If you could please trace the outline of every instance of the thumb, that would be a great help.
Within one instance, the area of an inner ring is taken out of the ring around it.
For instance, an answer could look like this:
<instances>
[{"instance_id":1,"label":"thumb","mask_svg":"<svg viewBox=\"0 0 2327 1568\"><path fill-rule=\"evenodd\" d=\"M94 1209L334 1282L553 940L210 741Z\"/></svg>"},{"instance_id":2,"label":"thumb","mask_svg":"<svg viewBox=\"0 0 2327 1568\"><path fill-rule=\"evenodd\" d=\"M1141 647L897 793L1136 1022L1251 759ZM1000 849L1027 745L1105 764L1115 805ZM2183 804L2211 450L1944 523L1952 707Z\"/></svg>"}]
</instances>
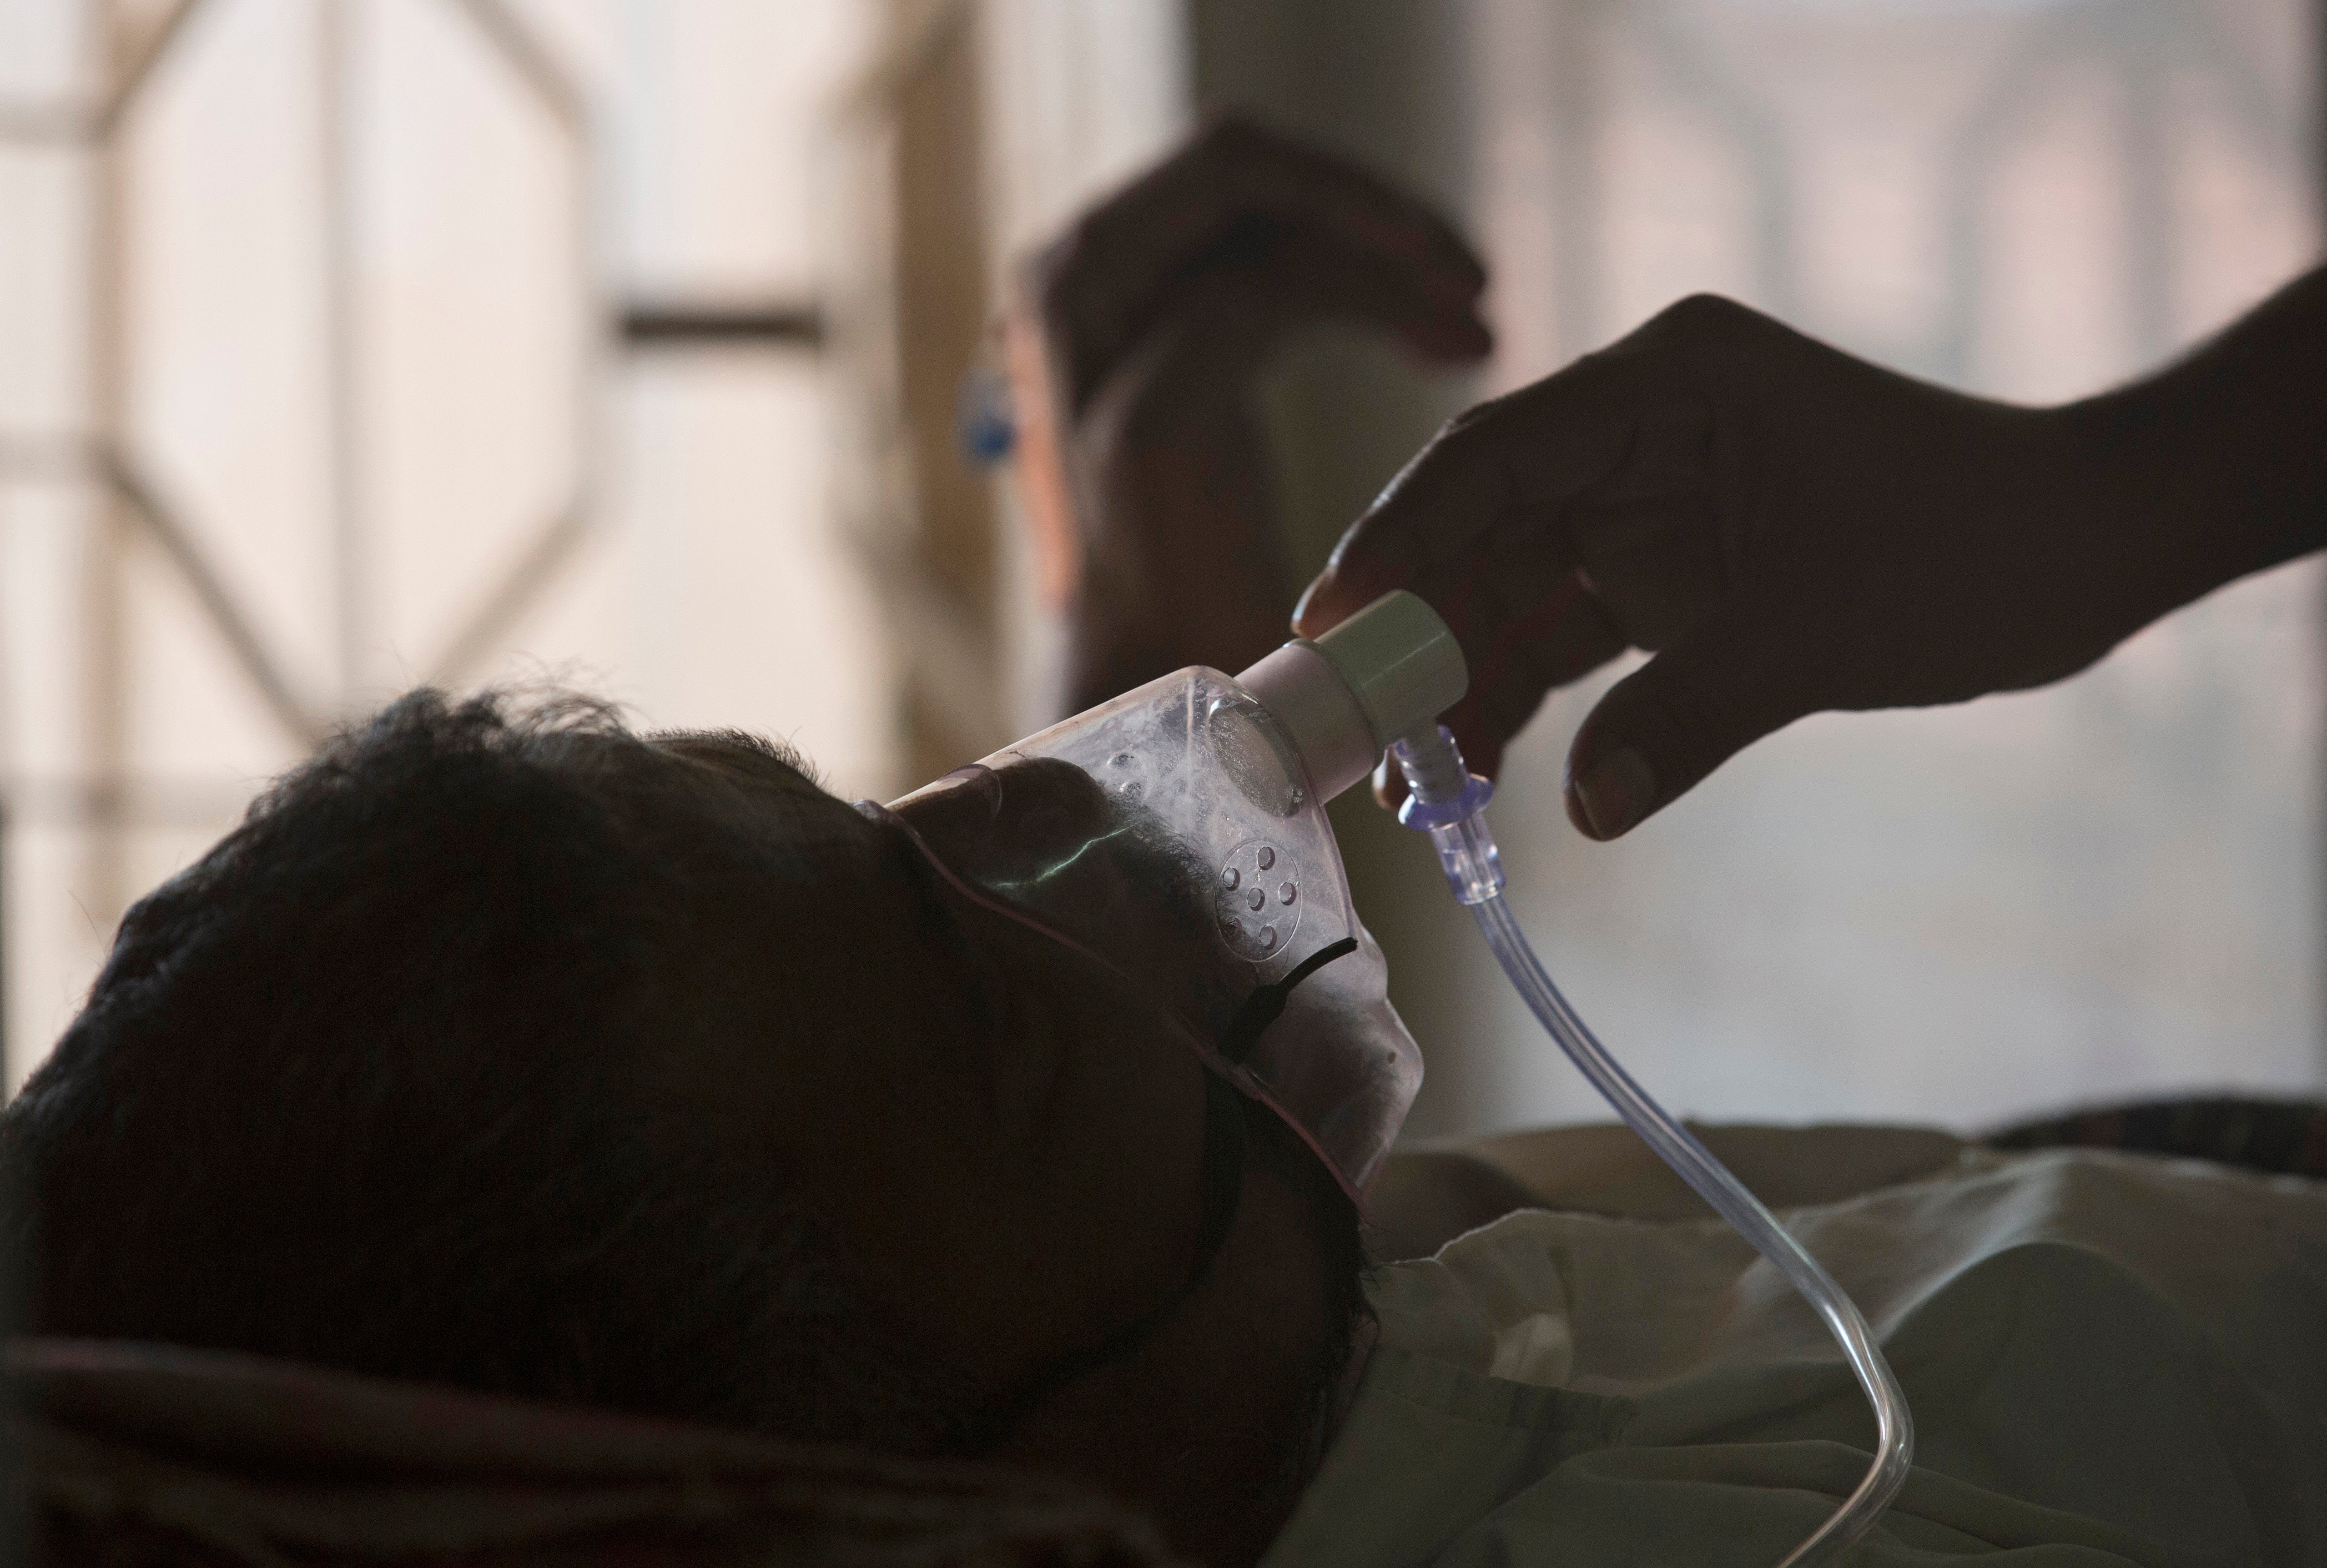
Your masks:
<instances>
[{"instance_id":1,"label":"thumb","mask_svg":"<svg viewBox=\"0 0 2327 1568\"><path fill-rule=\"evenodd\" d=\"M1682 795L1743 748L1822 705L1812 693L1795 649L1763 630L1787 618L1765 616L1749 628L1715 616L1609 689L1587 716L1570 747L1564 798L1570 821L1585 836L1603 841L1618 837Z\"/></svg>"}]
</instances>

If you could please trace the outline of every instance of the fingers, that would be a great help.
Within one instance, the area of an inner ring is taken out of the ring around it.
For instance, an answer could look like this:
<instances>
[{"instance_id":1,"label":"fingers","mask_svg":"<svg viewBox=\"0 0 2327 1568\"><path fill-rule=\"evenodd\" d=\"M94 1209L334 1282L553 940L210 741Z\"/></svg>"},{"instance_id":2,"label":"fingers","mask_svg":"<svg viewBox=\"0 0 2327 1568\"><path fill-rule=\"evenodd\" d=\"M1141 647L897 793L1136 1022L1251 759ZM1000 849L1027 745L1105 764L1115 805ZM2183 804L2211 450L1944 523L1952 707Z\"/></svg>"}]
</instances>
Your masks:
<instances>
[{"instance_id":1,"label":"fingers","mask_svg":"<svg viewBox=\"0 0 2327 1568\"><path fill-rule=\"evenodd\" d=\"M1524 390L1471 411L1448 426L1403 471L1343 537L1294 611L1300 633L1313 638L1392 588L1411 586L1422 572L1484 555L1499 538L1561 524L1569 505L1613 477L1633 447L1642 410L1628 368L1589 359ZM1671 411L1674 419L1710 416L1684 407Z\"/></svg>"},{"instance_id":2,"label":"fingers","mask_svg":"<svg viewBox=\"0 0 2327 1568\"><path fill-rule=\"evenodd\" d=\"M1712 296L1696 296L1670 307L1617 343L1527 387L1463 414L1418 455L1347 533L1295 612L1301 633L1314 637L1434 561L1475 552L1481 538L1525 508L1556 518L1568 502L1606 485L1593 499L1595 509L1612 528L1608 562L1586 563L1597 582L1603 567L1629 555L1601 585L1621 612L1632 613L1618 582L1656 584L1667 579L1657 562L1640 559L1614 524L1627 502L1662 522L1681 495L1711 492L1716 383L1724 365L1755 364L1814 345L1756 313ZM1669 565L1702 583L1704 565L1734 570L1734 550ZM1659 626L1649 647L1666 639L1669 627Z\"/></svg>"},{"instance_id":3,"label":"fingers","mask_svg":"<svg viewBox=\"0 0 2327 1568\"><path fill-rule=\"evenodd\" d=\"M1639 419L1617 471L1565 508L1570 538L1590 587L1632 646L1650 650L1665 648L1711 611L1732 578L1733 562L1720 529L1711 456L1712 424L1700 407L1651 409Z\"/></svg>"},{"instance_id":4,"label":"fingers","mask_svg":"<svg viewBox=\"0 0 2327 1568\"><path fill-rule=\"evenodd\" d=\"M1549 693L1584 677L1625 651L1630 641L1577 574L1537 602L1529 614L1514 619L1495 636L1465 701L1458 734L1467 734L1481 758L1498 775L1502 748L1528 723Z\"/></svg>"},{"instance_id":5,"label":"fingers","mask_svg":"<svg viewBox=\"0 0 2327 1568\"><path fill-rule=\"evenodd\" d=\"M1789 629L1800 620L1772 606L1733 603L1609 690L1581 726L1569 751L1565 802L1571 822L1588 837L1603 840L1619 837L1688 790L1742 748L1822 705L1815 666Z\"/></svg>"},{"instance_id":6,"label":"fingers","mask_svg":"<svg viewBox=\"0 0 2327 1568\"><path fill-rule=\"evenodd\" d=\"M1412 588L1446 617L1472 664L1472 690L1448 718L1474 768L1491 774L1545 695L1631 646L1662 652L1602 697L1571 746L1565 796L1571 819L1590 837L1617 837L1685 792L1743 746L1812 710L1864 704L1846 686L1864 661L1836 651L1853 637L1853 618L1818 602L1820 575L1755 535L1768 524L1744 453L1771 386L1807 385L1832 353L1729 302L1699 297L1675 306L1619 344L1455 421L1402 472L1345 537L1294 613L1297 631L1314 638L1391 588Z\"/></svg>"},{"instance_id":7,"label":"fingers","mask_svg":"<svg viewBox=\"0 0 2327 1568\"><path fill-rule=\"evenodd\" d=\"M1470 679L1465 697L1443 717L1453 732L1471 771L1498 778L1506 744L1528 721L1549 692L1572 683L1623 652L1628 642L1587 584L1557 530L1543 529L1477 561L1428 571L1415 579L1412 588L1438 611L1464 648ZM1403 796L1402 785L1388 776L1377 781L1377 799L1392 806Z\"/></svg>"},{"instance_id":8,"label":"fingers","mask_svg":"<svg viewBox=\"0 0 2327 1568\"><path fill-rule=\"evenodd\" d=\"M1441 611L1463 645L1472 670L1471 692L1447 717L1473 770L1495 776L1506 744L1531 718L1548 693L1595 669L1629 647L1657 649L1678 642L1717 609L1736 576L1718 524L1712 460L1715 417L1680 359L1632 341L1462 417L1422 453L1347 535L1295 611L1296 630L1315 637L1391 588L1410 587Z\"/></svg>"},{"instance_id":9,"label":"fingers","mask_svg":"<svg viewBox=\"0 0 2327 1568\"><path fill-rule=\"evenodd\" d=\"M1429 446L1352 529L1295 611L1296 630L1315 637L1391 588L1409 587L1435 606L1455 632L1472 668L1471 692L1448 720L1474 770L1494 776L1504 745L1529 720L1549 691L1575 680L1631 646L1664 647L1715 606L1727 582L1703 454L1709 445L1710 416L1699 405L1665 403L1622 420L1623 376L1589 360L1548 382L1467 416Z\"/></svg>"},{"instance_id":10,"label":"fingers","mask_svg":"<svg viewBox=\"0 0 2327 1568\"><path fill-rule=\"evenodd\" d=\"M1299 237L1312 263L1329 257L1319 280L1329 292L1344 275L1364 276L1371 292L1388 292L1395 304L1370 303L1363 319L1388 319L1423 351L1435 358L1476 357L1489 342L1475 309L1485 270L1450 225L1422 204L1349 163L1239 121L1224 121L1202 133L1182 151L1095 210L1037 264L1042 306L1064 352L1070 406L1078 406L1158 318L1170 313L1187 282L1216 268L1266 266L1271 249L1289 236Z\"/></svg>"},{"instance_id":11,"label":"fingers","mask_svg":"<svg viewBox=\"0 0 2327 1568\"><path fill-rule=\"evenodd\" d=\"M1558 585L1535 598L1528 614L1507 620L1497 629L1482 630L1476 618L1463 617L1487 651L1472 663L1472 682L1464 698L1442 717L1453 733L1469 771L1499 779L1506 749L1551 692L1576 681L1624 651L1628 644L1576 574L1570 572ZM1403 781L1394 769L1377 772L1373 789L1378 803L1394 808L1406 796Z\"/></svg>"},{"instance_id":12,"label":"fingers","mask_svg":"<svg viewBox=\"0 0 2327 1568\"><path fill-rule=\"evenodd\" d=\"M1505 554L1497 562L1505 569L1483 571L1452 591L1425 577L1416 588L1444 616L1464 647L1472 677L1464 698L1445 715L1472 771L1499 778L1505 747L1533 715L1549 692L1580 678L1624 651L1628 642L1571 562L1546 583L1516 555Z\"/></svg>"}]
</instances>

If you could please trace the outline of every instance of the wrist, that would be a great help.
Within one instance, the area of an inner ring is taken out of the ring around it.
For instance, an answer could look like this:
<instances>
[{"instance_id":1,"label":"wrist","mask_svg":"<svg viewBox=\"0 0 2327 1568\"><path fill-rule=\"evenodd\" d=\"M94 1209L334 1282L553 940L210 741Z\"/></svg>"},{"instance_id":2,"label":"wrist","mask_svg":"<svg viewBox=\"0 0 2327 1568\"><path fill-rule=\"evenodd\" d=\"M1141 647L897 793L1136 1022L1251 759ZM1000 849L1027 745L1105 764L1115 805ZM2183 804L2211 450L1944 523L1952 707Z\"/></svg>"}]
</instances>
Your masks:
<instances>
[{"instance_id":1,"label":"wrist","mask_svg":"<svg viewBox=\"0 0 2327 1568\"><path fill-rule=\"evenodd\" d=\"M2081 511L2126 600L2125 611L2137 627L2252 573L2268 568L2318 546L2315 523L2256 493L2250 477L2268 467L2269 455L2204 388L2168 375L2122 387L2051 411L2070 478L2067 504Z\"/></svg>"},{"instance_id":2,"label":"wrist","mask_svg":"<svg viewBox=\"0 0 2327 1568\"><path fill-rule=\"evenodd\" d=\"M2327 420L2322 417L2321 387L2327 385L2327 268L2298 280L2208 344L2152 377L2058 411L2077 436L2089 472L2105 477L2103 490L2145 520L2157 554L2187 579L2179 604L2245 574L2271 567L2327 546Z\"/></svg>"}]
</instances>

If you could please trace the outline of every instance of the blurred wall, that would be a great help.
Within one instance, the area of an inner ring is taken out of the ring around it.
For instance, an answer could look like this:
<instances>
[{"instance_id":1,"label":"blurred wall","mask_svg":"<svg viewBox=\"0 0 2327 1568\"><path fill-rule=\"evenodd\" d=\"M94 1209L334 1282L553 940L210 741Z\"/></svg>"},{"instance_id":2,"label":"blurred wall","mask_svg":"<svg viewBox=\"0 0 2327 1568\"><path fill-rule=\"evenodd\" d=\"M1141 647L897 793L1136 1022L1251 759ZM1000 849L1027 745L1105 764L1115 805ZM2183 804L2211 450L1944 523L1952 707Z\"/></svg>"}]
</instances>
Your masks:
<instances>
[{"instance_id":1,"label":"blurred wall","mask_svg":"<svg viewBox=\"0 0 2327 1568\"><path fill-rule=\"evenodd\" d=\"M330 727L411 684L565 680L621 701L641 726L742 725L793 740L846 795L902 788L890 656L864 564L830 520L825 376L798 340L626 348L619 322L634 304L812 310L828 265L835 104L871 49L877 14L857 0L199 0L104 138L63 133L104 101L173 10L153 0L0 0L0 783L10 808L5 950L10 1083L39 1061L86 990L123 904L203 851L265 782ZM137 470L191 554L107 492L91 442ZM214 611L227 603L280 677L288 700L266 701Z\"/></svg>"}]
</instances>

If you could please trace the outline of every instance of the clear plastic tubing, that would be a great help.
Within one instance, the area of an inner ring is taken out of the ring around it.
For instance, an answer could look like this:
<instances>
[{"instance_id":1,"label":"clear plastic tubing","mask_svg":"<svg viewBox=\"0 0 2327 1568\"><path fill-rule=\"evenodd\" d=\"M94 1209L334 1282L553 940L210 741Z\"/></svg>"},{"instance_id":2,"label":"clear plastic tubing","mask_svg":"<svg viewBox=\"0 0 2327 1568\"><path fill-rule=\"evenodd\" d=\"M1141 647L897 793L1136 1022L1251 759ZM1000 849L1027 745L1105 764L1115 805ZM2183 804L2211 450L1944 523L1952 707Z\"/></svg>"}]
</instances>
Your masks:
<instances>
[{"instance_id":1,"label":"clear plastic tubing","mask_svg":"<svg viewBox=\"0 0 2327 1568\"><path fill-rule=\"evenodd\" d=\"M1856 1305L1734 1174L1641 1088L1593 1037L1539 963L1501 894L1505 881L1482 809L1493 792L1491 781L1467 773L1449 731L1435 726L1397 742L1392 749L1412 792L1399 816L1403 825L1429 833L1457 900L1471 909L1504 972L1565 1054L1659 1157L1759 1251L1821 1316L1873 1405L1877 1426L1876 1458L1855 1489L1823 1524L1783 1559L1778 1568L1802 1568L1829 1561L1869 1530L1902 1487L1912 1462L1912 1427L1905 1397Z\"/></svg>"}]
</instances>

